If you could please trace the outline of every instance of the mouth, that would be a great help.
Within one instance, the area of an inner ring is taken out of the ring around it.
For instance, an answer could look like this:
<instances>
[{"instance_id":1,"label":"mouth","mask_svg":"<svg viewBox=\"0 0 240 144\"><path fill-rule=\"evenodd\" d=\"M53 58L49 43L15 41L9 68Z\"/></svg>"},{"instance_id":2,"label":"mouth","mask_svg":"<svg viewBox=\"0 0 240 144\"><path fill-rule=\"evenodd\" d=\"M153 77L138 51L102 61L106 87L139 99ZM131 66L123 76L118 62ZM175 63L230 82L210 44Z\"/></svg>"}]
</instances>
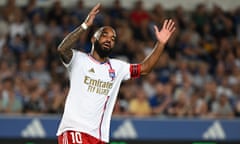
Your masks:
<instances>
[{"instance_id":1,"label":"mouth","mask_svg":"<svg viewBox=\"0 0 240 144\"><path fill-rule=\"evenodd\" d=\"M104 44L103 42L103 47L109 49L111 46L109 42L105 42Z\"/></svg>"}]
</instances>

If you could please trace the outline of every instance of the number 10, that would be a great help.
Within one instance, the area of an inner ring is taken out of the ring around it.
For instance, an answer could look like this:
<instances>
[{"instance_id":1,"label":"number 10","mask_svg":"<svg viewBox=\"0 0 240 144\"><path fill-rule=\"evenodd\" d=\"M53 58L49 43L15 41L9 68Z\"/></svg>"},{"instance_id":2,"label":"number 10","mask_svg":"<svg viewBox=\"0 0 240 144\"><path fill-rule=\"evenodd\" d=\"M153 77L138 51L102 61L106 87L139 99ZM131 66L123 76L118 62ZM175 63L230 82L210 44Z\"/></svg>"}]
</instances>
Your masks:
<instances>
[{"instance_id":1,"label":"number 10","mask_svg":"<svg viewBox=\"0 0 240 144\"><path fill-rule=\"evenodd\" d=\"M72 143L75 144L73 143L82 144L82 142L81 133L79 132L70 132L70 134L72 137Z\"/></svg>"}]
</instances>

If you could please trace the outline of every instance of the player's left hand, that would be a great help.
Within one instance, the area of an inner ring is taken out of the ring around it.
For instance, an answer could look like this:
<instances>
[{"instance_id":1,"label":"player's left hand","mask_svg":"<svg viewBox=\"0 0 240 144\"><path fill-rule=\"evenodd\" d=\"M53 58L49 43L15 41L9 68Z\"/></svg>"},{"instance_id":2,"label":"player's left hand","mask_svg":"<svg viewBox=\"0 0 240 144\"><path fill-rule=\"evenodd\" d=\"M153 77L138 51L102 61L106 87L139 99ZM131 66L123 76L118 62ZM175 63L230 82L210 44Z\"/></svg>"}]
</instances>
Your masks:
<instances>
[{"instance_id":1,"label":"player's left hand","mask_svg":"<svg viewBox=\"0 0 240 144\"><path fill-rule=\"evenodd\" d=\"M169 39L175 30L176 29L174 21L171 19L166 19L168 20L164 20L163 26L161 30L159 31L158 27L155 24L154 27L155 31L155 35L158 41L163 44L166 44Z\"/></svg>"}]
</instances>

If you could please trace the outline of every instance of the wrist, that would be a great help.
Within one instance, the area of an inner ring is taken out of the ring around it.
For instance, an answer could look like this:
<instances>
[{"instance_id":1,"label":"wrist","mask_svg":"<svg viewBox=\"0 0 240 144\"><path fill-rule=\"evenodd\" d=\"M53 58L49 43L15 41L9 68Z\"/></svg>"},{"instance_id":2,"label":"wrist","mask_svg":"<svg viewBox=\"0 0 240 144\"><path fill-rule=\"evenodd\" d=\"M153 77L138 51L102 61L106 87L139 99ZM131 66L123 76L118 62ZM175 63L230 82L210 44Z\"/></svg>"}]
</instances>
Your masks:
<instances>
[{"instance_id":1,"label":"wrist","mask_svg":"<svg viewBox=\"0 0 240 144\"><path fill-rule=\"evenodd\" d=\"M81 28L85 30L89 29L88 28L87 24L84 22L81 24Z\"/></svg>"},{"instance_id":2,"label":"wrist","mask_svg":"<svg viewBox=\"0 0 240 144\"><path fill-rule=\"evenodd\" d=\"M162 47L166 46L164 45L166 44L160 41L159 40L157 44Z\"/></svg>"}]
</instances>

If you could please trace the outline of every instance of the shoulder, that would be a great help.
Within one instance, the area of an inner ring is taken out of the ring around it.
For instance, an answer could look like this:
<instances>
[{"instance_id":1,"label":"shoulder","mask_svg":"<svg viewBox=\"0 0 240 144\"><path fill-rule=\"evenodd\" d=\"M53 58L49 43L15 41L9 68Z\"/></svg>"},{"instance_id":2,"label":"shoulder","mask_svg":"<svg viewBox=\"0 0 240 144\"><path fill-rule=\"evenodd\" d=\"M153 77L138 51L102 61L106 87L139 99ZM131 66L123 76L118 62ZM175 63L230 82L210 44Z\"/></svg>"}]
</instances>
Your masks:
<instances>
[{"instance_id":1,"label":"shoulder","mask_svg":"<svg viewBox=\"0 0 240 144\"><path fill-rule=\"evenodd\" d=\"M88 55L86 53L79 50L73 49L74 52L79 55L86 56Z\"/></svg>"},{"instance_id":2,"label":"shoulder","mask_svg":"<svg viewBox=\"0 0 240 144\"><path fill-rule=\"evenodd\" d=\"M112 67L118 71L126 71L124 70L129 69L130 65L130 64L124 61L117 59L113 58L109 60Z\"/></svg>"},{"instance_id":3,"label":"shoulder","mask_svg":"<svg viewBox=\"0 0 240 144\"><path fill-rule=\"evenodd\" d=\"M128 65L129 63L125 61L118 59L114 58L110 58L110 62L111 64L124 65Z\"/></svg>"},{"instance_id":4,"label":"shoulder","mask_svg":"<svg viewBox=\"0 0 240 144\"><path fill-rule=\"evenodd\" d=\"M89 56L87 54L78 50L72 49L73 55L73 56L69 64L67 65L74 65L78 63L80 61L84 61L84 59L85 59Z\"/></svg>"},{"instance_id":5,"label":"shoulder","mask_svg":"<svg viewBox=\"0 0 240 144\"><path fill-rule=\"evenodd\" d=\"M88 57L88 54L78 50L74 50L73 48L73 53L78 57Z\"/></svg>"}]
</instances>

